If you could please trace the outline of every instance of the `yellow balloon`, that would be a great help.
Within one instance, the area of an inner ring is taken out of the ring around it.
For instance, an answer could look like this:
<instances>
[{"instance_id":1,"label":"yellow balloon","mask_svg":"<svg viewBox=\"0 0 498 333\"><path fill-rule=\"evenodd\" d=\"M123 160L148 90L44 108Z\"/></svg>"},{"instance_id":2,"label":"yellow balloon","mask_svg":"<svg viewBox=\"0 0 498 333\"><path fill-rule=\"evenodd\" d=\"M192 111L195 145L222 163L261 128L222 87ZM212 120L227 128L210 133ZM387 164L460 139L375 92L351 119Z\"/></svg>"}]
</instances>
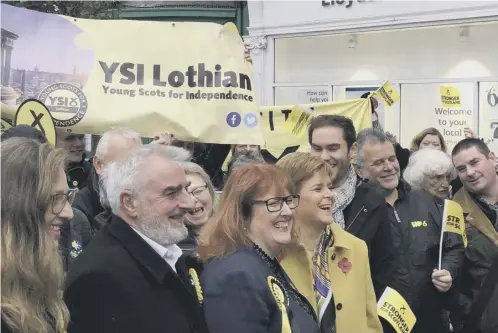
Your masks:
<instances>
[{"instance_id":1,"label":"yellow balloon","mask_svg":"<svg viewBox=\"0 0 498 333\"><path fill-rule=\"evenodd\" d=\"M25 124L35 128L44 134L48 141L55 146L56 142L56 134L54 121L49 111L45 105L39 101L35 99L28 99L22 103L19 107L15 116L14 124L17 125Z\"/></svg>"}]
</instances>

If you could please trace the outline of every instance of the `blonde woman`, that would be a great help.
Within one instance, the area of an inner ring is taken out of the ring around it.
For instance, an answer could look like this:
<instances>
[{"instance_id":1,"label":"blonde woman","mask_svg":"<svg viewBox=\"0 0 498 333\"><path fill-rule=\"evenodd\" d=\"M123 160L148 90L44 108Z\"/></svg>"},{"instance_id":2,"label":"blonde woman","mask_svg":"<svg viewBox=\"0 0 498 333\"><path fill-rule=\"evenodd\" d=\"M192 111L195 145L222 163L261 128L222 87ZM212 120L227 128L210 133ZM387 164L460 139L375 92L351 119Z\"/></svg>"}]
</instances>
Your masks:
<instances>
[{"instance_id":1,"label":"blonde woman","mask_svg":"<svg viewBox=\"0 0 498 333\"><path fill-rule=\"evenodd\" d=\"M62 262L57 246L57 239L60 235L60 228L63 223L67 223L73 216L71 202L74 193L69 190L65 170L65 152L27 138L12 138L2 142L1 151L1 279L1 324L2 332L23 333L59 333L65 331L69 320L68 310L61 297L63 278Z\"/></svg>"},{"instance_id":2,"label":"blonde woman","mask_svg":"<svg viewBox=\"0 0 498 333\"><path fill-rule=\"evenodd\" d=\"M305 296L313 307L323 332L348 333L382 333L382 326L377 315L376 302L370 271L367 246L363 241L345 231L332 221L332 213L333 195L331 191L332 185L331 181L333 172L330 165L320 158L307 153L291 153L280 160L277 165L286 171L296 187L301 202L295 211L295 223L299 244L288 248L281 261L282 266L301 294Z\"/></svg>"}]
</instances>

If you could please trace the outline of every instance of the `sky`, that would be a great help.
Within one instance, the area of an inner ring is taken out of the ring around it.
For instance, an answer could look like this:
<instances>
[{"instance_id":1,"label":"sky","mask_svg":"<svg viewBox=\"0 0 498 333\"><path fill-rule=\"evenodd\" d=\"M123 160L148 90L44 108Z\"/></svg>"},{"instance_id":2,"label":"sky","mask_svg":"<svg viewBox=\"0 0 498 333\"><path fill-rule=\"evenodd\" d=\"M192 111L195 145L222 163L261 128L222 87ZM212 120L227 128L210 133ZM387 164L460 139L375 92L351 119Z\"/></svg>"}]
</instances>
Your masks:
<instances>
[{"instance_id":1,"label":"sky","mask_svg":"<svg viewBox=\"0 0 498 333\"><path fill-rule=\"evenodd\" d=\"M85 73L89 73L93 64L93 52L91 51L77 49L73 41L76 36L81 32L80 28L64 18L54 14L47 14L11 6L5 4L1 4L1 28L17 34L19 37L14 43L14 49L12 53L11 65L11 69L22 69L33 70L36 64L41 71L55 73L65 73L72 74L75 66L79 74Z\"/></svg>"}]
</instances>

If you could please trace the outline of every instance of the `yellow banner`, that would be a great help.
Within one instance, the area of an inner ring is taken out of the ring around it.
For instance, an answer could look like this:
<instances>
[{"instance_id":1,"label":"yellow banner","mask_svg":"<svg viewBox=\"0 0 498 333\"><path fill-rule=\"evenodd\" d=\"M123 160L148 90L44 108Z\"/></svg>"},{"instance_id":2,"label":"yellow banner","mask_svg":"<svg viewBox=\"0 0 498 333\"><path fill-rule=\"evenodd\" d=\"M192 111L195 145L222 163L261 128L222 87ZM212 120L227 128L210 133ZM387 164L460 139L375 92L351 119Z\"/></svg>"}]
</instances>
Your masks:
<instances>
[{"instance_id":1,"label":"yellow banner","mask_svg":"<svg viewBox=\"0 0 498 333\"><path fill-rule=\"evenodd\" d=\"M371 114L370 99L358 99L323 103L308 104L297 106L293 105L283 106L265 106L260 109L261 123L265 143L265 147L273 156L278 157L287 147L300 146L304 149L308 149L308 139L307 134L297 136L285 129L286 122L296 110L299 114L304 110L311 110L315 117L322 114L336 114L348 117L352 120L358 132L365 128L372 126ZM307 125L302 130L307 133Z\"/></svg>"},{"instance_id":2,"label":"yellow banner","mask_svg":"<svg viewBox=\"0 0 498 333\"><path fill-rule=\"evenodd\" d=\"M416 322L416 317L405 299L395 290L389 287L388 286L379 300L377 306L378 315L390 323L397 333L410 333Z\"/></svg>"},{"instance_id":3,"label":"yellow banner","mask_svg":"<svg viewBox=\"0 0 498 333\"><path fill-rule=\"evenodd\" d=\"M291 113L284 125L284 130L298 137L302 137L306 132L309 123L314 117L312 109L306 110L299 106L293 108Z\"/></svg>"},{"instance_id":4,"label":"yellow banner","mask_svg":"<svg viewBox=\"0 0 498 333\"><path fill-rule=\"evenodd\" d=\"M458 87L440 86L440 91L442 106L452 107L456 107L461 106L461 101L459 89Z\"/></svg>"},{"instance_id":5,"label":"yellow banner","mask_svg":"<svg viewBox=\"0 0 498 333\"><path fill-rule=\"evenodd\" d=\"M239 34L231 25L225 26L213 23L169 22L154 22L127 20L95 20L79 19L38 12L2 4L2 44L5 37L9 46L2 69L9 74L1 73L8 86L2 86L2 115L12 120L21 101L31 98L37 99L47 106L57 127L76 133L101 134L114 126L125 126L137 130L142 136L152 137L155 132L168 131L183 140L216 143L264 144L259 124L259 108L255 98L251 64L245 60L245 47Z\"/></svg>"},{"instance_id":6,"label":"yellow banner","mask_svg":"<svg viewBox=\"0 0 498 333\"><path fill-rule=\"evenodd\" d=\"M387 81L373 94L380 97L388 107L392 106L395 103L400 99L400 95L388 81Z\"/></svg>"},{"instance_id":7,"label":"yellow banner","mask_svg":"<svg viewBox=\"0 0 498 333\"><path fill-rule=\"evenodd\" d=\"M444 232L451 232L456 233L462 236L464 242L464 246L467 247L467 240L465 226L465 222L462 207L457 202L450 200L445 200L444 211L443 224L443 228Z\"/></svg>"},{"instance_id":8,"label":"yellow banner","mask_svg":"<svg viewBox=\"0 0 498 333\"><path fill-rule=\"evenodd\" d=\"M301 105L277 106L265 106L260 109L261 123L264 138L266 145L262 147L266 149L275 157L279 158L283 152L287 147L300 146L299 151L309 151L309 146L307 134L307 126L310 120L309 118L304 121L305 125L298 128L301 130L295 134L291 132L295 127L303 113L315 117L322 114L335 114L348 117L353 121L356 131L360 131L364 129L372 126L371 110L370 99L355 99L342 101ZM229 154L223 165L222 170L226 171L231 155ZM290 121L290 125L286 123Z\"/></svg>"}]
</instances>

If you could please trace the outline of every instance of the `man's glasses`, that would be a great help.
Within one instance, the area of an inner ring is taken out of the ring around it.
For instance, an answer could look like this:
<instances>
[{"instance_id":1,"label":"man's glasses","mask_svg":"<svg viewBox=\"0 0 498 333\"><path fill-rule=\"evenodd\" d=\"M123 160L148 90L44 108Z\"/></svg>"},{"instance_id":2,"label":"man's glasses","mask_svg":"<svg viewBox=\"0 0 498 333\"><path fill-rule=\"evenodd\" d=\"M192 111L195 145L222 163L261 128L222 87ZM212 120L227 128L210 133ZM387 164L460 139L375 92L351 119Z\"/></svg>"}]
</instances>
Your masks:
<instances>
[{"instance_id":1,"label":"man's glasses","mask_svg":"<svg viewBox=\"0 0 498 333\"><path fill-rule=\"evenodd\" d=\"M56 215L60 214L64 208L67 202L70 205L72 205L75 195L76 194L78 190L76 189L71 189L66 193L59 193L51 195L50 201L51 200L52 213Z\"/></svg>"},{"instance_id":2,"label":"man's glasses","mask_svg":"<svg viewBox=\"0 0 498 333\"><path fill-rule=\"evenodd\" d=\"M187 191L188 193L197 198L205 192L206 189L207 191L208 186L206 185L202 186L200 186L195 188L191 191Z\"/></svg>"},{"instance_id":3,"label":"man's glasses","mask_svg":"<svg viewBox=\"0 0 498 333\"><path fill-rule=\"evenodd\" d=\"M252 200L251 202L254 204L266 204L267 210L270 212L276 212L280 211L283 207L284 201L290 209L294 209L298 207L299 203L300 196L298 195L289 195L291 196L283 197L279 197L271 198L267 200Z\"/></svg>"}]
</instances>

